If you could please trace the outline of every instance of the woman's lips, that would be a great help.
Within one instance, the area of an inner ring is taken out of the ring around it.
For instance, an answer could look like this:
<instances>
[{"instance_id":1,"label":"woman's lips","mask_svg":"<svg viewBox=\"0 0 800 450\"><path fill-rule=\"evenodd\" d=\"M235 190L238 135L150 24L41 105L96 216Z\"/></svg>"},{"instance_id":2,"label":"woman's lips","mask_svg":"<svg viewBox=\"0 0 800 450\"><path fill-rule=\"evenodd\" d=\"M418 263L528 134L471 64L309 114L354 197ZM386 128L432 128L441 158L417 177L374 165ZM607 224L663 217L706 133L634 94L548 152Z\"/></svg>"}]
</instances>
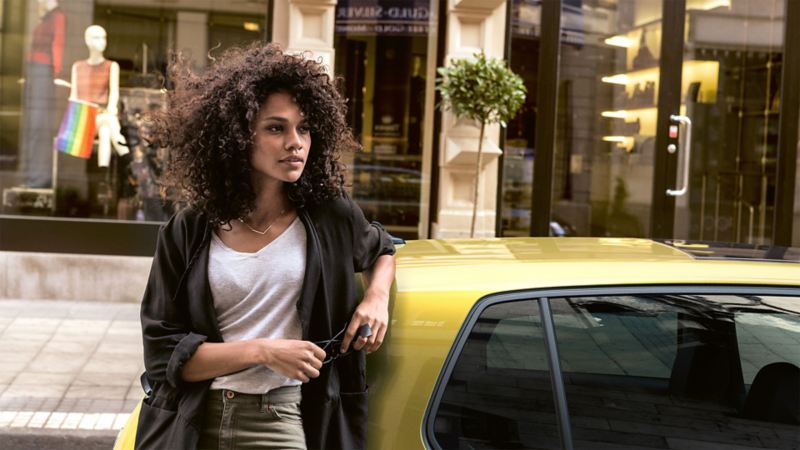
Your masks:
<instances>
[{"instance_id":1,"label":"woman's lips","mask_svg":"<svg viewBox=\"0 0 800 450\"><path fill-rule=\"evenodd\" d=\"M303 159L297 158L287 158L279 161L282 163L284 163L289 165L293 167L302 167L304 163Z\"/></svg>"}]
</instances>

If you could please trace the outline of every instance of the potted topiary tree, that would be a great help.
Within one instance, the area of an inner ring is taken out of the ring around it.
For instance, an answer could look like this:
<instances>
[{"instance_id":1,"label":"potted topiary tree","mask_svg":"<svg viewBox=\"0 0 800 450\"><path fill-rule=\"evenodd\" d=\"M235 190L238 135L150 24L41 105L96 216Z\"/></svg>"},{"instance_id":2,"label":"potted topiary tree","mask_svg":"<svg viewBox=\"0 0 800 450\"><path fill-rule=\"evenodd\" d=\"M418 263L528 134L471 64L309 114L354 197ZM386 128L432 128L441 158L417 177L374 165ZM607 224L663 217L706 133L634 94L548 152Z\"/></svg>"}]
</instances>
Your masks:
<instances>
[{"instance_id":1,"label":"potted topiary tree","mask_svg":"<svg viewBox=\"0 0 800 450\"><path fill-rule=\"evenodd\" d=\"M526 89L521 78L509 69L503 61L488 58L482 53L476 53L472 59L454 59L450 66L438 68L437 90L441 92L442 100L439 107L446 110L451 110L459 118L467 118L480 122L480 132L476 168L476 179L473 198L473 209L470 230L470 237L474 237L477 211L483 140L486 125L499 122L504 129L507 121L514 116L524 102Z\"/></svg>"}]
</instances>

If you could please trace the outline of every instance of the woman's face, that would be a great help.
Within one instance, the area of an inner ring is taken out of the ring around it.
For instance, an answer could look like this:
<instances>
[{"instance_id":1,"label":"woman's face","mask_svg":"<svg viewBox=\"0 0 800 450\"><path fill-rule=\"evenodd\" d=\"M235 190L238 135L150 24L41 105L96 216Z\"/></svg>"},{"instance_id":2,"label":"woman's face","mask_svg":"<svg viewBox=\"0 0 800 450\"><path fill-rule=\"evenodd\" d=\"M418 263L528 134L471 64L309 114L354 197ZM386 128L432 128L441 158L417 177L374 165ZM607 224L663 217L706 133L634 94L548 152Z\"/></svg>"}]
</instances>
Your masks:
<instances>
[{"instance_id":1,"label":"woman's face","mask_svg":"<svg viewBox=\"0 0 800 450\"><path fill-rule=\"evenodd\" d=\"M254 127L255 131L251 159L254 179L259 185L276 182L280 183L297 181L302 174L308 156L311 143L310 130L305 118L297 105L288 93L275 93L270 95L262 105L257 116Z\"/></svg>"}]
</instances>

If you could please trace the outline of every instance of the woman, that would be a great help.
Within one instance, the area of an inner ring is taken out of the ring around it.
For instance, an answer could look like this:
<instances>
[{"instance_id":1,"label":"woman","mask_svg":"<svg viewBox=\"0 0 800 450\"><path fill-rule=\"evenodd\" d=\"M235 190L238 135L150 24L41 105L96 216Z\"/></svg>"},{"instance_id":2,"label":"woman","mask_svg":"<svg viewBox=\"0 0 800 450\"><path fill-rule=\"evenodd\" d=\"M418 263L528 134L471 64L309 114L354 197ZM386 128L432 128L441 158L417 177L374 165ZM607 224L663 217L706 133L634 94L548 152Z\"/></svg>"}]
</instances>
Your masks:
<instances>
[{"instance_id":1,"label":"woman","mask_svg":"<svg viewBox=\"0 0 800 450\"><path fill-rule=\"evenodd\" d=\"M394 277L394 250L389 237L378 224L368 224L360 210L344 193L340 152L358 149L344 118L344 102L319 63L285 54L275 45L258 45L228 52L202 75L194 74L182 60L171 67L175 88L170 95L170 110L153 118L158 144L171 148L171 181L183 191L188 206L162 227L141 311L146 375L154 388L141 407L136 448L364 448L366 437L367 394L364 354L378 350L387 331L389 291ZM354 274L366 270L369 280L362 299L357 297ZM357 330L364 325L371 327L371 337L356 337Z\"/></svg>"}]
</instances>

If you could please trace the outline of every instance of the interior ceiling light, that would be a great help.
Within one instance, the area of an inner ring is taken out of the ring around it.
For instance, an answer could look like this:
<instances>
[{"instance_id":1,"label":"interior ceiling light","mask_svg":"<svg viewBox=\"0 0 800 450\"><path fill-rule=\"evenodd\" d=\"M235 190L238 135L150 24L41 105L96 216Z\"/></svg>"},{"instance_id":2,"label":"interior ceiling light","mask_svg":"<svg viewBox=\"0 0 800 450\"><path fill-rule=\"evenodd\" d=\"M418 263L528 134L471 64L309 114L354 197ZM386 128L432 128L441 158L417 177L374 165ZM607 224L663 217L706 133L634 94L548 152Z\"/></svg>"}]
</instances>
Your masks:
<instances>
[{"instance_id":1,"label":"interior ceiling light","mask_svg":"<svg viewBox=\"0 0 800 450\"><path fill-rule=\"evenodd\" d=\"M248 31L257 32L261 31L260 30L260 26L258 23L254 22L244 22L243 25L244 29Z\"/></svg>"},{"instance_id":2,"label":"interior ceiling light","mask_svg":"<svg viewBox=\"0 0 800 450\"><path fill-rule=\"evenodd\" d=\"M616 75L610 76L605 76L601 78L602 82L621 85L628 85L630 81L629 77L624 74L620 74Z\"/></svg>"},{"instance_id":3,"label":"interior ceiling light","mask_svg":"<svg viewBox=\"0 0 800 450\"><path fill-rule=\"evenodd\" d=\"M627 111L623 110L619 110L615 111L605 111L601 112L601 116L603 117L610 118L625 119L629 116L628 115Z\"/></svg>"},{"instance_id":4,"label":"interior ceiling light","mask_svg":"<svg viewBox=\"0 0 800 450\"><path fill-rule=\"evenodd\" d=\"M609 45L618 47L627 48L631 48L634 44L633 40L624 36L617 35L605 39L604 42Z\"/></svg>"}]
</instances>

